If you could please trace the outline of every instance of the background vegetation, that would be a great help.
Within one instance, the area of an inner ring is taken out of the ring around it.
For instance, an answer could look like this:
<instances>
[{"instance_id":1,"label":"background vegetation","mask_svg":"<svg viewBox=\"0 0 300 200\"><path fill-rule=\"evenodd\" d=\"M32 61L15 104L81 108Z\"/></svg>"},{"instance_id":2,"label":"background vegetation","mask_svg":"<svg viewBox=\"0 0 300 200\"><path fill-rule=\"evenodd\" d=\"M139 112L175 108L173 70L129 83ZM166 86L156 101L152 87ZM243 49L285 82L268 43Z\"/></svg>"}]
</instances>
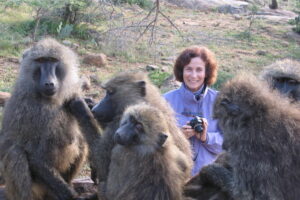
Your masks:
<instances>
[{"instance_id":1,"label":"background vegetation","mask_svg":"<svg viewBox=\"0 0 300 200\"><path fill-rule=\"evenodd\" d=\"M241 70L247 70L257 74L262 67L271 63L278 59L287 58L300 59L299 38L296 34L300 32L300 16L288 20L284 19L274 20L260 17L271 1L263 0L253 0L246 13L234 14L228 14L220 13L216 10L199 11L178 7L164 1L158 6L155 1L147 0L103 0L99 1L93 0L0 0L0 91L10 92L18 71L18 60L21 56L22 51L36 41L46 36L54 37L76 50L81 57L88 53L105 53L109 59L108 65L104 68L81 65L81 74L89 77L94 74L101 82L118 72L126 70L142 70L148 64L154 64L164 69L151 72L149 76L157 86L161 86L165 80L172 74L172 65L177 54L185 47L196 44L206 46L215 52L220 68L218 82L213 86L219 89L223 82L229 79ZM300 15L300 4L298 0L282 1L278 0L279 10L292 11ZM101 98L101 92L96 88L92 88L95 98Z\"/></svg>"}]
</instances>

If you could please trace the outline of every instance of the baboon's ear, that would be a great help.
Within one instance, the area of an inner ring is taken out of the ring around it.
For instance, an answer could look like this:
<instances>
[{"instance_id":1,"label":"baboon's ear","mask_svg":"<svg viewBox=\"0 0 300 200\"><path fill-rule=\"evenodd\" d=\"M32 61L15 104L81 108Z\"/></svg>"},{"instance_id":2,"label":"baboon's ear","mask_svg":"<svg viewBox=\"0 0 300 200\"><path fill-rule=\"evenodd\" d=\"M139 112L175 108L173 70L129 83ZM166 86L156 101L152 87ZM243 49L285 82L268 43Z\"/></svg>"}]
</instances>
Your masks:
<instances>
[{"instance_id":1,"label":"baboon's ear","mask_svg":"<svg viewBox=\"0 0 300 200\"><path fill-rule=\"evenodd\" d=\"M142 80L137 82L136 82L138 86L141 90L141 95L142 97L146 96L146 82Z\"/></svg>"},{"instance_id":2,"label":"baboon's ear","mask_svg":"<svg viewBox=\"0 0 300 200\"><path fill-rule=\"evenodd\" d=\"M159 139L158 144L160 147L163 146L163 145L167 139L168 137L166 134L162 133L159 134Z\"/></svg>"}]
</instances>

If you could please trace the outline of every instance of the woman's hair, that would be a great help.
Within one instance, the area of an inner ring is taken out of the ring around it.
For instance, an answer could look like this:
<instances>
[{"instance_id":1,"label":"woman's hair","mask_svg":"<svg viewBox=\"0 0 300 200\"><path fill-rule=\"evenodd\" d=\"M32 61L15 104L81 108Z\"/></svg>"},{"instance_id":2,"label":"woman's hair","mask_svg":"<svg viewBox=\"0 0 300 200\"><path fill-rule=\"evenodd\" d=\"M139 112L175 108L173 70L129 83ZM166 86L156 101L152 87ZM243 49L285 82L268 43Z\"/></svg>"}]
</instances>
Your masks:
<instances>
[{"instance_id":1,"label":"woman's hair","mask_svg":"<svg viewBox=\"0 0 300 200\"><path fill-rule=\"evenodd\" d=\"M174 74L177 80L181 82L183 82L183 70L185 66L189 64L192 58L198 57L202 59L205 64L205 70L206 74L205 75L206 77L204 82L209 86L216 82L217 74L218 67L215 58L214 54L208 49L204 47L197 46L193 46L184 50L177 58L174 67Z\"/></svg>"}]
</instances>

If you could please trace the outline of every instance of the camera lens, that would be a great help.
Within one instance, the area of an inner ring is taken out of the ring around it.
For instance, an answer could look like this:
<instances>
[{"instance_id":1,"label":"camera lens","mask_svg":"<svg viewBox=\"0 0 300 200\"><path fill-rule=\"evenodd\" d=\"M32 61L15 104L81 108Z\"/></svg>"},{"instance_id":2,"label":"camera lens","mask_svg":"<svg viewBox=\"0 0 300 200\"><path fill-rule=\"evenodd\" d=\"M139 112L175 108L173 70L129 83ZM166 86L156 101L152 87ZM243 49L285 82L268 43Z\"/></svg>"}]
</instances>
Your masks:
<instances>
[{"instance_id":1,"label":"camera lens","mask_svg":"<svg viewBox=\"0 0 300 200\"><path fill-rule=\"evenodd\" d=\"M199 133L201 133L203 130L202 124L196 124L198 125L194 127L194 130Z\"/></svg>"}]
</instances>

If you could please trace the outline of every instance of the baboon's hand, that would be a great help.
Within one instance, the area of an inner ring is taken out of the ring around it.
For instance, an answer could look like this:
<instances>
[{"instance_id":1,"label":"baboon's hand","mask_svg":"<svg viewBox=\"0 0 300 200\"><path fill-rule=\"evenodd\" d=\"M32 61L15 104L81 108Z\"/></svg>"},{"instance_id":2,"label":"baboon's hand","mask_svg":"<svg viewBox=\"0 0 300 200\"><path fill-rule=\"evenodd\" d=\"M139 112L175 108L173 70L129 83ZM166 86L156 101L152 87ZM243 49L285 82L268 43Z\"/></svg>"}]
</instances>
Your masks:
<instances>
[{"instance_id":1,"label":"baboon's hand","mask_svg":"<svg viewBox=\"0 0 300 200\"><path fill-rule=\"evenodd\" d=\"M71 187L67 187L67 188L60 188L60 190L55 191L56 199L59 200L72 200L76 199L76 198L78 195L76 191L72 188ZM68 188L68 190L66 189Z\"/></svg>"},{"instance_id":2,"label":"baboon's hand","mask_svg":"<svg viewBox=\"0 0 300 200\"><path fill-rule=\"evenodd\" d=\"M78 119L80 119L91 115L90 110L88 106L82 98L77 97L75 98L70 100L67 104L67 106L71 113Z\"/></svg>"},{"instance_id":3,"label":"baboon's hand","mask_svg":"<svg viewBox=\"0 0 300 200\"><path fill-rule=\"evenodd\" d=\"M84 100L88 106L90 110L91 109L97 104L92 98L84 98Z\"/></svg>"}]
</instances>

